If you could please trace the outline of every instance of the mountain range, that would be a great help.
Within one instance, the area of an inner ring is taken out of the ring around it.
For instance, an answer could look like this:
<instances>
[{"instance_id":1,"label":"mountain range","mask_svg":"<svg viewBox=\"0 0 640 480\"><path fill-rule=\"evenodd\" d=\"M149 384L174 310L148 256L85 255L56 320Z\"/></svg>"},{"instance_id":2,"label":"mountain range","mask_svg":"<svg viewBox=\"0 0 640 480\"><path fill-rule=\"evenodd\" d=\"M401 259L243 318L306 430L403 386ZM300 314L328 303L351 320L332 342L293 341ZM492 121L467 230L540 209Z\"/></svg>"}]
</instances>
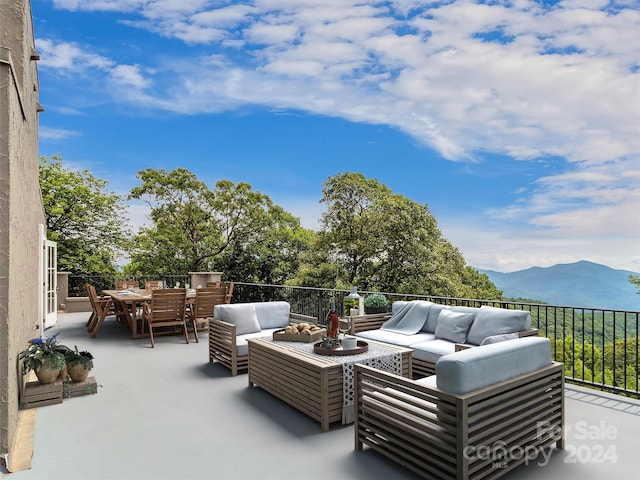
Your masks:
<instances>
[{"instance_id":1,"label":"mountain range","mask_svg":"<svg viewBox=\"0 0 640 480\"><path fill-rule=\"evenodd\" d=\"M523 270L507 273L498 272L490 270L476 269L481 273L486 274L493 283L502 291L505 297L528 299L561 306L571 306L636 311L640 310L640 297L637 293L637 287L629 282L628 276L637 272L613 269L607 266L583 260L568 264L559 264L549 267L534 267Z\"/></svg>"}]
</instances>

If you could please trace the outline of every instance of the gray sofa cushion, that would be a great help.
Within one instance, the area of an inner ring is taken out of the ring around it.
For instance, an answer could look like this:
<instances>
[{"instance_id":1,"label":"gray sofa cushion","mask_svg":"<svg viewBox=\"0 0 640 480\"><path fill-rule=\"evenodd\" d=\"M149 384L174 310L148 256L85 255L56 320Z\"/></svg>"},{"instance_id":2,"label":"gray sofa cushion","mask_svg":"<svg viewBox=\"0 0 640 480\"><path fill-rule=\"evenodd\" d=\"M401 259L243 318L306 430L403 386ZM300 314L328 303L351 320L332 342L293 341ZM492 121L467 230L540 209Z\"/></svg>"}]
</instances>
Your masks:
<instances>
[{"instance_id":1,"label":"gray sofa cushion","mask_svg":"<svg viewBox=\"0 0 640 480\"><path fill-rule=\"evenodd\" d=\"M475 316L473 323L469 329L466 342L479 346L486 337L502 334L511 333L525 330L530 327L531 317L529 312L521 310L514 310L498 308L487 306L482 306Z\"/></svg>"},{"instance_id":2,"label":"gray sofa cushion","mask_svg":"<svg viewBox=\"0 0 640 480\"><path fill-rule=\"evenodd\" d=\"M439 360L441 356L456 352L455 351L455 346L456 344L447 340L437 340L426 341L410 344L410 348L414 349L412 356L413 359L425 361L434 364Z\"/></svg>"},{"instance_id":3,"label":"gray sofa cushion","mask_svg":"<svg viewBox=\"0 0 640 480\"><path fill-rule=\"evenodd\" d=\"M470 313L474 315L478 313L480 309L478 307L460 306L446 306L444 307L452 311L462 313Z\"/></svg>"},{"instance_id":4,"label":"gray sofa cushion","mask_svg":"<svg viewBox=\"0 0 640 480\"><path fill-rule=\"evenodd\" d=\"M407 347L416 342L424 342L435 339L434 334L430 333L420 332L410 335L379 329L374 329L360 332L355 334L358 338L367 339L395 345Z\"/></svg>"},{"instance_id":5,"label":"gray sofa cushion","mask_svg":"<svg viewBox=\"0 0 640 480\"><path fill-rule=\"evenodd\" d=\"M255 308L257 319L261 329L282 328L290 324L290 306L288 302L284 301L274 301L272 302L254 302L253 304Z\"/></svg>"},{"instance_id":6,"label":"gray sofa cushion","mask_svg":"<svg viewBox=\"0 0 640 480\"><path fill-rule=\"evenodd\" d=\"M442 339L457 343L465 343L469 327L474 319L474 315L471 313L465 313L455 312L444 308L439 314L435 334L436 339Z\"/></svg>"},{"instance_id":7,"label":"gray sofa cushion","mask_svg":"<svg viewBox=\"0 0 640 480\"><path fill-rule=\"evenodd\" d=\"M445 307L444 305L436 304L432 304L430 307L426 322L425 323L422 328L422 332L435 333L436 328L437 324L438 317L440 313Z\"/></svg>"},{"instance_id":8,"label":"gray sofa cushion","mask_svg":"<svg viewBox=\"0 0 640 480\"><path fill-rule=\"evenodd\" d=\"M234 304L223 304L214 306L214 318L236 325L236 335L241 335L251 333L260 332L261 328L257 318L256 311L253 303L238 303Z\"/></svg>"},{"instance_id":9,"label":"gray sofa cushion","mask_svg":"<svg viewBox=\"0 0 640 480\"><path fill-rule=\"evenodd\" d=\"M436 382L439 389L452 393L463 394L548 366L551 362L551 349L549 339L540 337L526 337L515 340L502 342L464 350L448 355L442 356L436 364Z\"/></svg>"},{"instance_id":10,"label":"gray sofa cushion","mask_svg":"<svg viewBox=\"0 0 640 480\"><path fill-rule=\"evenodd\" d=\"M238 356L244 356L248 355L248 345L247 340L253 338L258 338L267 337L272 338L273 333L281 329L279 328L275 328L271 329L267 329L257 332L241 335L236 335L236 351Z\"/></svg>"},{"instance_id":11,"label":"gray sofa cushion","mask_svg":"<svg viewBox=\"0 0 640 480\"><path fill-rule=\"evenodd\" d=\"M480 346L497 343L504 341L518 339L519 335L516 333L505 334L495 335L487 337L481 342Z\"/></svg>"}]
</instances>

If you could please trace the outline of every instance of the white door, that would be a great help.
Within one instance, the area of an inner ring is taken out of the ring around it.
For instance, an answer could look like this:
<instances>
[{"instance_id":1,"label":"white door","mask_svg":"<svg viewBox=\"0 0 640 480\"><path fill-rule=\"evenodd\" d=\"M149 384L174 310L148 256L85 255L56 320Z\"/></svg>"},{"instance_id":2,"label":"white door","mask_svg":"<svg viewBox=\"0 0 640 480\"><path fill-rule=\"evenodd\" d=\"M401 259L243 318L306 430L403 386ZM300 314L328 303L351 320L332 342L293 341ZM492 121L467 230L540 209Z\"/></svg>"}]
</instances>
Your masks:
<instances>
[{"instance_id":1,"label":"white door","mask_svg":"<svg viewBox=\"0 0 640 480\"><path fill-rule=\"evenodd\" d=\"M57 246L56 242L45 240L45 275L44 296L45 304L44 308L45 318L45 323L44 328L47 328L57 323Z\"/></svg>"},{"instance_id":2,"label":"white door","mask_svg":"<svg viewBox=\"0 0 640 480\"><path fill-rule=\"evenodd\" d=\"M40 303L40 316L41 322L40 328L41 332L57 323L57 246L55 242L47 240L44 227L41 225L40 233L41 243L41 248L40 263L41 267L40 276L41 280Z\"/></svg>"}]
</instances>

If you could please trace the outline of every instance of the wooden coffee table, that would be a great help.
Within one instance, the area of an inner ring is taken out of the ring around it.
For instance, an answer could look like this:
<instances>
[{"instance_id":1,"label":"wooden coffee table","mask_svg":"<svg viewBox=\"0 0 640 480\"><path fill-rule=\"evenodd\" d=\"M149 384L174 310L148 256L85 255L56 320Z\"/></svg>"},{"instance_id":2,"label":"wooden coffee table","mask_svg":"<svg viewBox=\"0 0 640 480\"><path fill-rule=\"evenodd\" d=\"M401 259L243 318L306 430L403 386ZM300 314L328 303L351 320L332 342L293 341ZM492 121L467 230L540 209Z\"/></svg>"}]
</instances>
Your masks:
<instances>
[{"instance_id":1,"label":"wooden coffee table","mask_svg":"<svg viewBox=\"0 0 640 480\"><path fill-rule=\"evenodd\" d=\"M343 366L333 357L302 351L290 342L275 341L266 337L248 340L248 378L249 386L257 386L268 392L316 420L320 422L322 431L328 431L331 423L343 420ZM411 349L378 343L391 351L400 352L402 359L402 375L411 378ZM377 343L367 340L369 344Z\"/></svg>"}]
</instances>

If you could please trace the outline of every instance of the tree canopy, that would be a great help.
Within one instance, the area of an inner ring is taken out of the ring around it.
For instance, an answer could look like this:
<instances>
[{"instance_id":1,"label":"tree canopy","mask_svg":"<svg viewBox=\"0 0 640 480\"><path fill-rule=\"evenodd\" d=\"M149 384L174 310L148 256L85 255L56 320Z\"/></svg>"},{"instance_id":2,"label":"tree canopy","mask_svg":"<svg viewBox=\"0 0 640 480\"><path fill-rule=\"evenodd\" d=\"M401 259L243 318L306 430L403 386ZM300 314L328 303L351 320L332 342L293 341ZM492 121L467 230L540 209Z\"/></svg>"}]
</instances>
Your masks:
<instances>
[{"instance_id":1,"label":"tree canopy","mask_svg":"<svg viewBox=\"0 0 640 480\"><path fill-rule=\"evenodd\" d=\"M486 276L467 265L459 250L443 237L428 206L394 193L385 185L360 173L344 172L328 178L323 185L321 202L327 207L320 220L321 229L316 232L303 228L298 219L248 184L219 180L212 189L185 168L170 170L148 168L137 173L140 184L131 189L127 199L141 201L149 207L149 221L132 236L125 230L123 198L106 190L107 182L96 178L88 171L75 171L64 168L60 156L42 158L40 175L49 238L58 242L59 269L88 273L112 273L116 271L115 260L125 246L131 262L124 267L124 274L153 275L185 274L191 271L223 271L227 280L346 289L355 284L360 290L491 299L501 298L502 294Z\"/></svg>"},{"instance_id":2,"label":"tree canopy","mask_svg":"<svg viewBox=\"0 0 640 480\"><path fill-rule=\"evenodd\" d=\"M181 167L171 171L150 169L137 172L142 184L131 189L129 198L144 201L150 208L151 224L140 229L134 240L134 246L127 271L131 273L157 274L217 270L224 271L226 278L246 281L285 282L297 269L297 257L307 248L309 235L300 225L299 220L273 204L268 196L252 190L249 184L241 182L236 184L228 180L219 180L212 191L191 172Z\"/></svg>"},{"instance_id":3,"label":"tree canopy","mask_svg":"<svg viewBox=\"0 0 640 480\"><path fill-rule=\"evenodd\" d=\"M353 284L364 290L375 290L399 293L415 293L439 296L470 296L476 298L500 298L502 294L487 277L468 266L458 249L442 236L436 220L426 204L419 204L401 195L395 194L375 179L368 179L360 173L345 172L328 178L324 185L322 201L328 206L321 219L321 229L295 280L302 285L346 288Z\"/></svg>"},{"instance_id":4,"label":"tree canopy","mask_svg":"<svg viewBox=\"0 0 640 480\"><path fill-rule=\"evenodd\" d=\"M107 190L108 182L95 177L89 170L73 170L64 166L61 156L55 155L49 158L42 156L40 161L39 174L41 192L46 221L47 239L57 242L58 262L58 270L76 273L112 273L116 271L116 262L125 247L128 234L123 197Z\"/></svg>"}]
</instances>

